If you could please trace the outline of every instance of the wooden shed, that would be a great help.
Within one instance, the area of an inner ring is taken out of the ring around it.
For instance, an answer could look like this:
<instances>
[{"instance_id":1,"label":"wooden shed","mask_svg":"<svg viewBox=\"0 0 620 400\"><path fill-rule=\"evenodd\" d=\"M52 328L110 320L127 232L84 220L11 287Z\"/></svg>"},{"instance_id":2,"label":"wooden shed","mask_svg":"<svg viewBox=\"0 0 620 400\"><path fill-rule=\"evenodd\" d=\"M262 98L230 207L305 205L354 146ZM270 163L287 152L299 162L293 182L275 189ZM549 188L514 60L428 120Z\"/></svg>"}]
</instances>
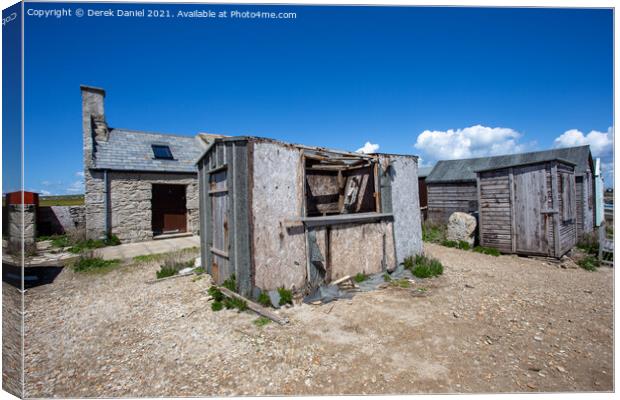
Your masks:
<instances>
[{"instance_id":1,"label":"wooden shed","mask_svg":"<svg viewBox=\"0 0 620 400\"><path fill-rule=\"evenodd\" d=\"M425 180L428 193L428 220L433 223L440 224L446 224L450 215L455 211L470 213L478 212L478 205L476 171L492 169L501 169L509 166L548 161L555 159L567 160L575 165L576 207L576 223L578 236L592 232L594 228L594 212L595 204L594 181L593 177L594 165L589 146L578 146L580 147L563 148L534 152L478 158L439 161Z\"/></svg>"},{"instance_id":2,"label":"wooden shed","mask_svg":"<svg viewBox=\"0 0 620 400\"><path fill-rule=\"evenodd\" d=\"M431 171L432 171L432 167L419 167L418 170L418 184L419 202L421 215L424 222L427 218L428 200L428 195L426 183L426 178Z\"/></svg>"},{"instance_id":3,"label":"wooden shed","mask_svg":"<svg viewBox=\"0 0 620 400\"><path fill-rule=\"evenodd\" d=\"M201 246L201 264L219 285L234 273L241 295L256 297L258 293L283 287L307 294L316 287L347 275L370 274L393 269L406 258L422 251L421 228L417 188L417 157L406 155L376 154L360 154L286 143L271 139L252 137L217 138L198 160Z\"/></svg>"},{"instance_id":4,"label":"wooden shed","mask_svg":"<svg viewBox=\"0 0 620 400\"><path fill-rule=\"evenodd\" d=\"M556 159L547 161L513 165L502 168L495 168L477 171L477 200L479 207L479 239L482 246L495 248L504 253L561 257L575 245L577 238L577 224L575 166L571 161Z\"/></svg>"}]
</instances>

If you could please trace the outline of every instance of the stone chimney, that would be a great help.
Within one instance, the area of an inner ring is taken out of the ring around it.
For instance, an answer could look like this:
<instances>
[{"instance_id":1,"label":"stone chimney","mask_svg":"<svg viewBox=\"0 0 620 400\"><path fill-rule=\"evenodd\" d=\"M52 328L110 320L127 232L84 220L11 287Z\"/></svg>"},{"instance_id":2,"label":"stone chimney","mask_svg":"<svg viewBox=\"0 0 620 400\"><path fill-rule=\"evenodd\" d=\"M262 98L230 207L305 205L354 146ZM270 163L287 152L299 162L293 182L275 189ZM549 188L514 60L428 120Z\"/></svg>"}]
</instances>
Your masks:
<instances>
[{"instance_id":1,"label":"stone chimney","mask_svg":"<svg viewBox=\"0 0 620 400\"><path fill-rule=\"evenodd\" d=\"M92 141L93 139L97 141L107 141L109 132L105 117L104 106L105 90L95 87L81 85L82 103L82 111L84 142L86 148L88 138L91 150L94 147Z\"/></svg>"}]
</instances>

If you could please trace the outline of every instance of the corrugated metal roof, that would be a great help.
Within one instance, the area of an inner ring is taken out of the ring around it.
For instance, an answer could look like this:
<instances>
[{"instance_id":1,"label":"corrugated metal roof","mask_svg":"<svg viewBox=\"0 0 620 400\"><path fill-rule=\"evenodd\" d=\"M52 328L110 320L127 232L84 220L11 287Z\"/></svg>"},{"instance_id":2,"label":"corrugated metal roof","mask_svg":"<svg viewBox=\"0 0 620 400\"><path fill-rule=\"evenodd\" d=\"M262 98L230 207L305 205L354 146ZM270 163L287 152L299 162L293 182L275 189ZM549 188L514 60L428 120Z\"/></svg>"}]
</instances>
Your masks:
<instances>
[{"instance_id":1,"label":"corrugated metal roof","mask_svg":"<svg viewBox=\"0 0 620 400\"><path fill-rule=\"evenodd\" d=\"M476 180L476 171L494 169L504 168L516 165L560 159L570 161L576 165L575 170L576 174L582 173L592 168L592 160L589 145L576 147L560 148L551 150L489 157L455 160L444 160L437 163L426 179L426 183L457 182L467 182Z\"/></svg>"},{"instance_id":2,"label":"corrugated metal roof","mask_svg":"<svg viewBox=\"0 0 620 400\"><path fill-rule=\"evenodd\" d=\"M175 135L120 129L110 129L108 141L97 141L94 157L94 169L103 169L137 171L172 172L183 172L192 173L197 172L195 161L206 147L205 141L197 137ZM155 159L151 145L168 145L173 155L173 160L161 159Z\"/></svg>"}]
</instances>

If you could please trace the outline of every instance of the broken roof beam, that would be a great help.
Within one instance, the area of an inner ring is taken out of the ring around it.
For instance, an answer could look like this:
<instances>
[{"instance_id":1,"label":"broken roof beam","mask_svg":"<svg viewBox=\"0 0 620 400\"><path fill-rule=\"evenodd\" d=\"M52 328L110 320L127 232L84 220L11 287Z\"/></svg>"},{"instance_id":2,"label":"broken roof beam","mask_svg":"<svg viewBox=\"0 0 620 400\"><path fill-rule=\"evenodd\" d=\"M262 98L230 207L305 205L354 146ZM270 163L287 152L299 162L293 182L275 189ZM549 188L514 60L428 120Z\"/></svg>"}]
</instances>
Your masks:
<instances>
[{"instance_id":1,"label":"broken roof beam","mask_svg":"<svg viewBox=\"0 0 620 400\"><path fill-rule=\"evenodd\" d=\"M301 221L307 226L322 226L362 222L370 222L378 220L394 218L392 213L382 213L370 212L368 213L362 213L340 214L332 215L328 216L308 217L301 218Z\"/></svg>"},{"instance_id":2,"label":"broken roof beam","mask_svg":"<svg viewBox=\"0 0 620 400\"><path fill-rule=\"evenodd\" d=\"M337 156L348 156L354 158L361 158L372 159L376 158L376 155L369 155L361 153L356 153L344 151L334 150L318 147L309 146L303 145L295 145L299 148L304 149L304 155L311 155L310 151L311 152L315 152L319 153L323 155L333 154Z\"/></svg>"}]
</instances>

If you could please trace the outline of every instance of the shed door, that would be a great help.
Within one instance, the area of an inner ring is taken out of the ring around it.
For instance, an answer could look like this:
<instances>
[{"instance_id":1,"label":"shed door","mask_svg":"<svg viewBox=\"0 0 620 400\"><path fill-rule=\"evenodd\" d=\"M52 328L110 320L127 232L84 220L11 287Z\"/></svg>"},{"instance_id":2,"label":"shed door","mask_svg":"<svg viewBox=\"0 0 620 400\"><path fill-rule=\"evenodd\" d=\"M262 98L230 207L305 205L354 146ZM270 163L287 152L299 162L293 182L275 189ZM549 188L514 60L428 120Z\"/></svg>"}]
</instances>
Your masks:
<instances>
[{"instance_id":1,"label":"shed door","mask_svg":"<svg viewBox=\"0 0 620 400\"><path fill-rule=\"evenodd\" d=\"M547 228L552 222L552 214L548 212L547 201L547 182L545 168L539 165L516 168L514 172L514 189L515 225L515 236L517 253L552 254L548 241Z\"/></svg>"},{"instance_id":2,"label":"shed door","mask_svg":"<svg viewBox=\"0 0 620 400\"><path fill-rule=\"evenodd\" d=\"M213 232L212 236L213 240L211 249L212 257L212 276L216 283L220 284L231 275L229 259L229 229L228 225L229 217L229 200L227 185L227 171L223 170L210 175L209 195L211 203Z\"/></svg>"}]
</instances>

